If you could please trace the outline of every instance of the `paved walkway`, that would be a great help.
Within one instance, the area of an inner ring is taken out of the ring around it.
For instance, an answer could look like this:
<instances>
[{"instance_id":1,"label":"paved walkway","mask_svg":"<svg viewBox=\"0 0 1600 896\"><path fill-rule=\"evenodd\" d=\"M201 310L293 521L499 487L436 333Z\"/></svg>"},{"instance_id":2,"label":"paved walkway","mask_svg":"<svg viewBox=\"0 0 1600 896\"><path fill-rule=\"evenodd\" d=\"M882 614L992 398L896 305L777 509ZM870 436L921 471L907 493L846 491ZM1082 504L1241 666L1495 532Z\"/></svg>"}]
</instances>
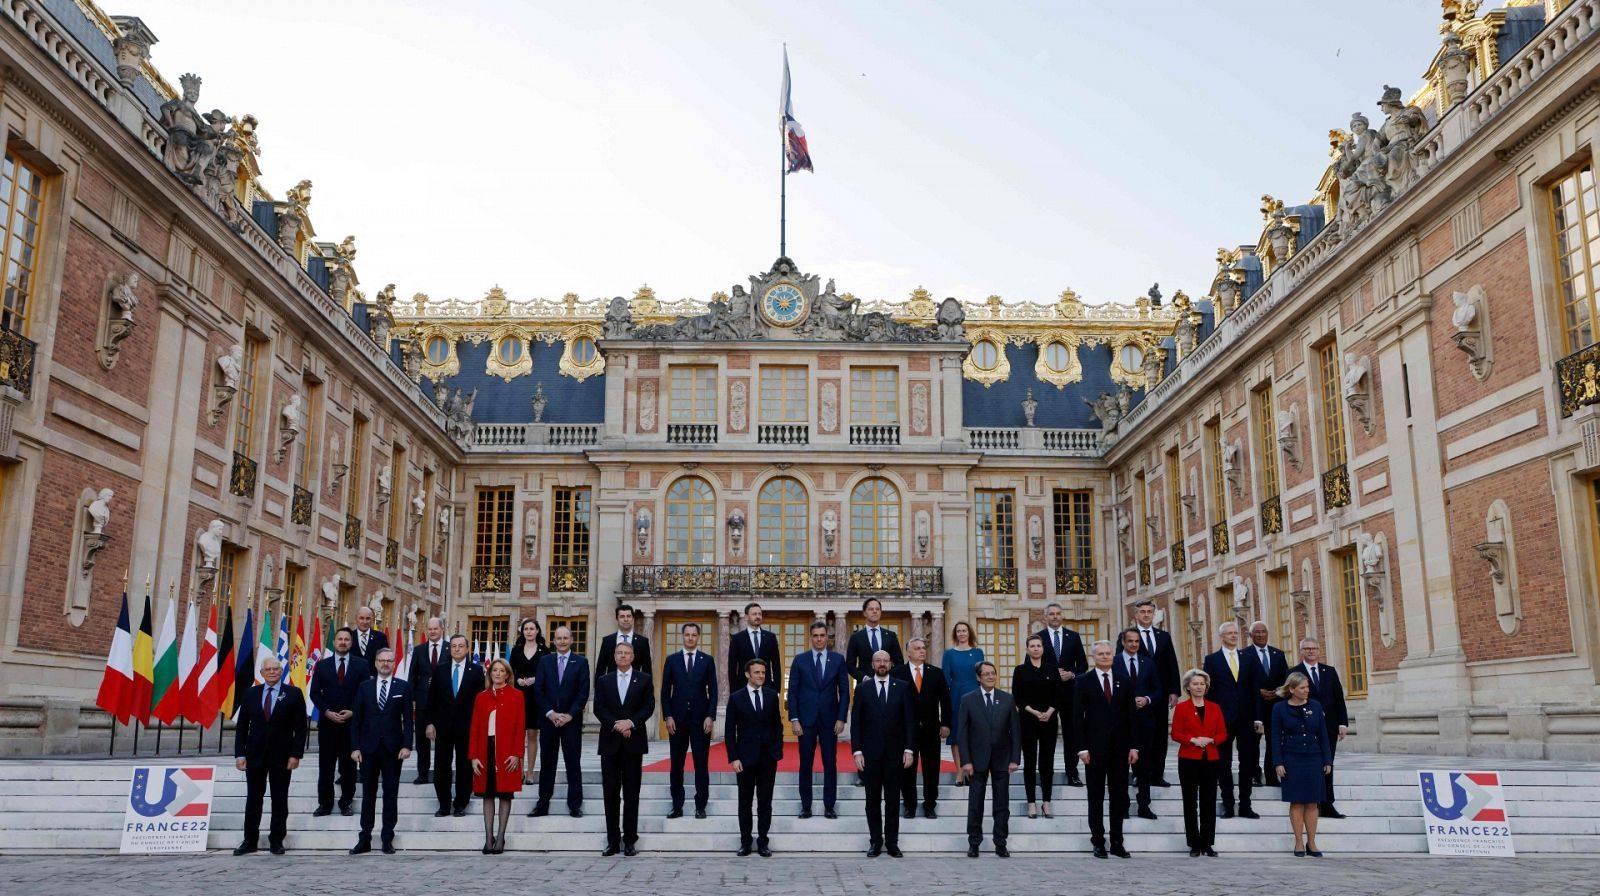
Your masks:
<instances>
[{"instance_id":1,"label":"paved walkway","mask_svg":"<svg viewBox=\"0 0 1600 896\"><path fill-rule=\"evenodd\" d=\"M786 857L740 859L727 854L619 859L579 856L484 856L405 851L395 857L294 854L281 858L263 854L237 859L222 852L190 857L0 857L0 876L10 893L59 893L67 880L122 895L198 896L271 891L349 896L351 880L388 881L380 889L396 894L422 892L425 881L460 881L462 893L638 893L653 896L698 896L721 891L763 896L864 896L876 889L927 896L949 894L1045 896L1067 892L1153 896L1211 893L1245 894L1324 893L1355 896L1557 893L1567 896L1600 892L1595 858L1454 859L1329 857L1319 860L1277 856L1224 857L1211 860L1169 856L1131 860L1079 858L921 858L893 859Z\"/></svg>"}]
</instances>

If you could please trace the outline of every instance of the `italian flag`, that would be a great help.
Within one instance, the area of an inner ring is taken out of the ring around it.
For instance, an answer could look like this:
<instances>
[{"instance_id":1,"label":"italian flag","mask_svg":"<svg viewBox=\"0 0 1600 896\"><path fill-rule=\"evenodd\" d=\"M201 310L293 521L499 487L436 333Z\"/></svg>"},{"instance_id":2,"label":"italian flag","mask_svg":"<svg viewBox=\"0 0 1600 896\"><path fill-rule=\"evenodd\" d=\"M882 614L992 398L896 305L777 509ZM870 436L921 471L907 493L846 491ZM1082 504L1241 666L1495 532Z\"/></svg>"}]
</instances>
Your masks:
<instances>
[{"instance_id":1,"label":"italian flag","mask_svg":"<svg viewBox=\"0 0 1600 896\"><path fill-rule=\"evenodd\" d=\"M152 684L152 715L163 724L171 724L180 716L182 707L179 668L179 655L176 631L176 618L177 610L174 598L170 597L161 627L159 640L156 645Z\"/></svg>"},{"instance_id":2,"label":"italian flag","mask_svg":"<svg viewBox=\"0 0 1600 896\"><path fill-rule=\"evenodd\" d=\"M126 724L132 715L131 698L134 690L133 671L133 640L130 628L128 598L125 590L122 595L120 614L107 659L103 676L96 699L96 704L119 722Z\"/></svg>"},{"instance_id":3,"label":"italian flag","mask_svg":"<svg viewBox=\"0 0 1600 896\"><path fill-rule=\"evenodd\" d=\"M134 636L132 653L133 685L131 704L132 715L145 725L149 723L153 690L154 658L152 610L150 596L146 594L143 616L139 630Z\"/></svg>"},{"instance_id":4,"label":"italian flag","mask_svg":"<svg viewBox=\"0 0 1600 896\"><path fill-rule=\"evenodd\" d=\"M270 658L275 658L276 654L273 644L273 631L270 614L272 612L268 609L263 611L263 620L260 629L260 636L254 658L254 683L259 684L264 682L261 672L262 665Z\"/></svg>"}]
</instances>

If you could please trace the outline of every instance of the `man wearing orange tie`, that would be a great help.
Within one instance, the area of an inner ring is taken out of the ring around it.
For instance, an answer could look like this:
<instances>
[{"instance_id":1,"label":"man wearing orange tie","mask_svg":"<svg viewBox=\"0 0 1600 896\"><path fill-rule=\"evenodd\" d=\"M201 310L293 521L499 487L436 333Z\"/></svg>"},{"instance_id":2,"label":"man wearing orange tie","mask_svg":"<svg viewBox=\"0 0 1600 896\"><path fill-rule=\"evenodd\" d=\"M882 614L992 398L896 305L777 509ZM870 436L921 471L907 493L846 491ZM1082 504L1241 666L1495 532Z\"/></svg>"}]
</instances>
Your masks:
<instances>
[{"instance_id":1,"label":"man wearing orange tie","mask_svg":"<svg viewBox=\"0 0 1600 896\"><path fill-rule=\"evenodd\" d=\"M915 638L906 644L907 662L895 668L890 675L912 685L915 718L912 766L904 770L901 776L902 818L914 818L918 807L917 790L917 769L921 766L923 789L921 809L925 819L937 818L936 806L941 766L942 744L949 735L953 712L950 688L941 668L927 663L927 644L923 638Z\"/></svg>"}]
</instances>

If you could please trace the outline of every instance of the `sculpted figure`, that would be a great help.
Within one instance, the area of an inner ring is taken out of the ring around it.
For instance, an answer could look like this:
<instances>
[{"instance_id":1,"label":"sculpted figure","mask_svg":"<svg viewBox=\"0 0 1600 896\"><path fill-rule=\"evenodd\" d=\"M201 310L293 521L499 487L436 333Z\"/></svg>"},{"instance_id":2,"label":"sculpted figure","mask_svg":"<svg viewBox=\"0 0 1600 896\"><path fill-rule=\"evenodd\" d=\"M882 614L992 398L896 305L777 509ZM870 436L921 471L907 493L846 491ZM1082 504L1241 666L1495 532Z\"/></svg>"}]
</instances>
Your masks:
<instances>
[{"instance_id":1,"label":"sculpted figure","mask_svg":"<svg viewBox=\"0 0 1600 896\"><path fill-rule=\"evenodd\" d=\"M136 289L140 281L140 275L136 272L130 272L123 277L121 281L112 287L109 298L120 319L131 322L133 318L133 313L139 302Z\"/></svg>"},{"instance_id":2,"label":"sculpted figure","mask_svg":"<svg viewBox=\"0 0 1600 896\"><path fill-rule=\"evenodd\" d=\"M202 554L202 565L209 568L217 568L223 544L223 533L226 525L220 520L212 520L208 525L207 529L197 537L197 544Z\"/></svg>"},{"instance_id":3,"label":"sculpted figure","mask_svg":"<svg viewBox=\"0 0 1600 896\"><path fill-rule=\"evenodd\" d=\"M87 509L90 520L90 534L103 534L110 517L110 503L114 496L114 490L105 487L99 491L95 500L91 502Z\"/></svg>"},{"instance_id":4,"label":"sculpted figure","mask_svg":"<svg viewBox=\"0 0 1600 896\"><path fill-rule=\"evenodd\" d=\"M1428 126L1425 115L1418 108L1402 103L1400 89L1386 85L1378 105L1386 117L1379 133L1384 149L1384 175L1391 196L1397 196L1412 185L1420 176L1413 153L1416 144L1425 135Z\"/></svg>"},{"instance_id":5,"label":"sculpted figure","mask_svg":"<svg viewBox=\"0 0 1600 896\"><path fill-rule=\"evenodd\" d=\"M202 184L202 175L206 165L215 151L214 141L219 136L212 123L196 107L202 78L188 72L180 77L181 95L160 106L159 119L167 134L165 161L181 180L196 186Z\"/></svg>"}]
</instances>

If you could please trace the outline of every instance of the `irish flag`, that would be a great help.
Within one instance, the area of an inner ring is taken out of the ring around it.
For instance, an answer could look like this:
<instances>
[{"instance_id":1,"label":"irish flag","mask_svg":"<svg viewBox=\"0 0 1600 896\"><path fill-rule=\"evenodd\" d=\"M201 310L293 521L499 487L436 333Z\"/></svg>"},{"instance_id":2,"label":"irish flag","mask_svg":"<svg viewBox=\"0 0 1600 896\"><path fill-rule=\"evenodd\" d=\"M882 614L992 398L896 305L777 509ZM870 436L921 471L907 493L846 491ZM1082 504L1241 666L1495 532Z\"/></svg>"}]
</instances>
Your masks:
<instances>
[{"instance_id":1,"label":"irish flag","mask_svg":"<svg viewBox=\"0 0 1600 896\"><path fill-rule=\"evenodd\" d=\"M132 715L131 698L134 690L133 671L133 639L130 628L128 598L125 590L122 597L119 619L108 654L102 680L95 703L119 722L126 724Z\"/></svg>"},{"instance_id":2,"label":"irish flag","mask_svg":"<svg viewBox=\"0 0 1600 896\"><path fill-rule=\"evenodd\" d=\"M172 724L181 714L181 693L179 669L179 654L176 631L176 609L175 598L169 597L168 607L165 613L155 651L155 661L153 670L152 715L163 724Z\"/></svg>"},{"instance_id":3,"label":"irish flag","mask_svg":"<svg viewBox=\"0 0 1600 896\"><path fill-rule=\"evenodd\" d=\"M133 639L133 687L131 705L132 715L144 725L148 725L152 703L154 668L154 652L152 610L150 596L146 594L143 616L140 627Z\"/></svg>"}]
</instances>

